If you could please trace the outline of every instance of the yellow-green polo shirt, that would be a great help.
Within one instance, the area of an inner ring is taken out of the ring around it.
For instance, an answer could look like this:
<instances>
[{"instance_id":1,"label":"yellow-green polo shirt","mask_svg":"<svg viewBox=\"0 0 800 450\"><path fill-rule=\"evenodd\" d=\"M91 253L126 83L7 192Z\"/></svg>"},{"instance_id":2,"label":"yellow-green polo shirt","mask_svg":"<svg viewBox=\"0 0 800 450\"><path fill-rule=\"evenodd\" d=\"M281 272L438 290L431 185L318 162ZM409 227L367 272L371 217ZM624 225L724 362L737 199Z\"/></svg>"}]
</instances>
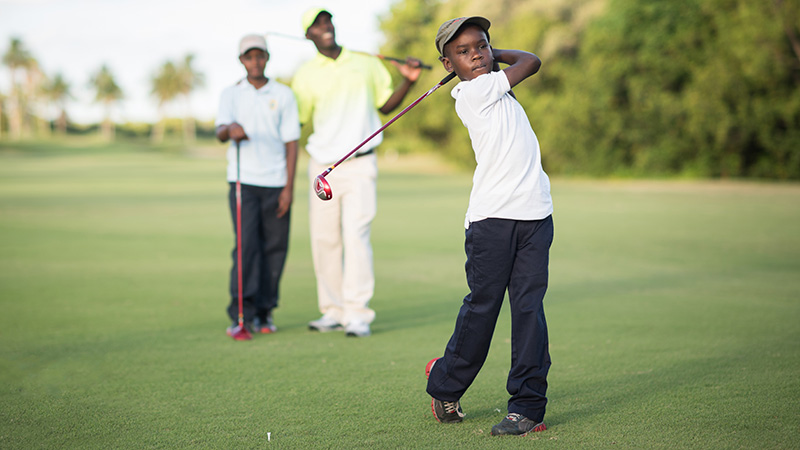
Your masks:
<instances>
[{"instance_id":1,"label":"yellow-green polo shirt","mask_svg":"<svg viewBox=\"0 0 800 450\"><path fill-rule=\"evenodd\" d=\"M391 75L378 57L349 51L343 47L340 54L335 60L318 53L313 59L303 64L295 74L292 85L298 104L299 119L302 124L313 123L313 130L305 149L318 163L326 165L335 162L352 150L383 125L377 110L385 104L393 93ZM380 133L361 148L359 153L375 147L383 140Z\"/></svg>"}]
</instances>

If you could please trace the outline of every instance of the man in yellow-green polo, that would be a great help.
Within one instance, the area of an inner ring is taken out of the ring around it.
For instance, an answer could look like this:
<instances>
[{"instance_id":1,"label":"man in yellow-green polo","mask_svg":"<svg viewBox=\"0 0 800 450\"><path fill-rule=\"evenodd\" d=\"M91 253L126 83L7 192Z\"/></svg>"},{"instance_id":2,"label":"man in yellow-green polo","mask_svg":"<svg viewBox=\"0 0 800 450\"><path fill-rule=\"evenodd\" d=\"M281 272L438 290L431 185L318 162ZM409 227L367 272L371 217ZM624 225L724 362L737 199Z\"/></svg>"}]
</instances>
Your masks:
<instances>
[{"instance_id":1,"label":"man in yellow-green polo","mask_svg":"<svg viewBox=\"0 0 800 450\"><path fill-rule=\"evenodd\" d=\"M403 64L391 62L405 79L393 90L391 75L377 56L347 50L336 43L332 14L323 8L314 8L304 12L302 25L305 36L315 44L318 54L299 68L293 79L292 87L297 99L300 123L304 125L311 124L314 128L305 147L310 157L308 172L310 181L361 143L382 126L378 111L386 115L399 106L421 72L419 60L410 58ZM370 232L377 206L376 194L377 166L375 148L383 138L379 134L325 178L336 190L331 201L320 201L311 191L309 212L312 255L317 282L318 304L322 317L309 323L310 329L322 332L344 330L347 336L365 337L370 335L375 313L369 306L375 286Z\"/></svg>"}]
</instances>

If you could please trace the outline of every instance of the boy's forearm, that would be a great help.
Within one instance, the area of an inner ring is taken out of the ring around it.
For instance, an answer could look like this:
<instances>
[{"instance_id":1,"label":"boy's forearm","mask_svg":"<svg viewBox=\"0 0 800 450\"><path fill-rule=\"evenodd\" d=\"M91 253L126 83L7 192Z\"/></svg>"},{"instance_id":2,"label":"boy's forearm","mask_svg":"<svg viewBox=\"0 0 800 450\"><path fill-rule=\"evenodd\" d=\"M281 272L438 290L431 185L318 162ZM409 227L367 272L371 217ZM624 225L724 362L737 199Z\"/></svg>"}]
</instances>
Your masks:
<instances>
[{"instance_id":1,"label":"boy's forearm","mask_svg":"<svg viewBox=\"0 0 800 450\"><path fill-rule=\"evenodd\" d=\"M398 107L409 91L415 82L404 78L403 80L397 87L393 92L393 93L387 101L379 110L383 114L388 114Z\"/></svg>"},{"instance_id":2,"label":"boy's forearm","mask_svg":"<svg viewBox=\"0 0 800 450\"><path fill-rule=\"evenodd\" d=\"M286 157L287 178L287 182L286 187L293 190L298 154L298 142L297 140L285 143Z\"/></svg>"},{"instance_id":3,"label":"boy's forearm","mask_svg":"<svg viewBox=\"0 0 800 450\"><path fill-rule=\"evenodd\" d=\"M283 188L279 196L278 205L276 212L276 216L279 218L284 217L290 209L293 199L293 194L295 171L298 147L298 141L285 142L286 160L286 167L287 179L286 184Z\"/></svg>"},{"instance_id":4,"label":"boy's forearm","mask_svg":"<svg viewBox=\"0 0 800 450\"><path fill-rule=\"evenodd\" d=\"M518 64L525 64L533 66L533 73L537 72L541 64L540 59L534 54L526 51L506 49L499 49L493 48L493 54L496 61L511 66Z\"/></svg>"},{"instance_id":5,"label":"boy's forearm","mask_svg":"<svg viewBox=\"0 0 800 450\"><path fill-rule=\"evenodd\" d=\"M493 48L493 57L497 63L507 64L509 67L504 69L508 77L512 87L528 77L538 72L541 66L541 60L535 54L519 50L513 50L497 49Z\"/></svg>"},{"instance_id":6,"label":"boy's forearm","mask_svg":"<svg viewBox=\"0 0 800 450\"><path fill-rule=\"evenodd\" d=\"M228 125L221 125L216 128L216 135L217 139L221 142L227 142L230 138L229 134Z\"/></svg>"}]
</instances>

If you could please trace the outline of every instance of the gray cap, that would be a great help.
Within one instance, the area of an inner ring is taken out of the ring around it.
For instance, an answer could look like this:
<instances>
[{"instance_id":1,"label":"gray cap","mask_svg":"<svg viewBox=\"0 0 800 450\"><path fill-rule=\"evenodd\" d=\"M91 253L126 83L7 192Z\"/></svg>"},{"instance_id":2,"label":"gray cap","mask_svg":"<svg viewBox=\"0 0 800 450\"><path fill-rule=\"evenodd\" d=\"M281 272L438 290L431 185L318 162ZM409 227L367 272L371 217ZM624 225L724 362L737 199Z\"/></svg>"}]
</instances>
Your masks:
<instances>
[{"instance_id":1,"label":"gray cap","mask_svg":"<svg viewBox=\"0 0 800 450\"><path fill-rule=\"evenodd\" d=\"M477 25L485 31L488 39L489 38L489 34L488 30L491 24L488 19L478 16L473 16L469 17L462 17L449 20L443 23L440 27L436 35L435 44L441 56L444 56L444 47L458 32L464 25L471 24Z\"/></svg>"},{"instance_id":2,"label":"gray cap","mask_svg":"<svg viewBox=\"0 0 800 450\"><path fill-rule=\"evenodd\" d=\"M243 55L249 50L255 48L260 49L264 51L268 51L266 41L263 35L252 34L244 36L240 41L239 48L239 56Z\"/></svg>"}]
</instances>

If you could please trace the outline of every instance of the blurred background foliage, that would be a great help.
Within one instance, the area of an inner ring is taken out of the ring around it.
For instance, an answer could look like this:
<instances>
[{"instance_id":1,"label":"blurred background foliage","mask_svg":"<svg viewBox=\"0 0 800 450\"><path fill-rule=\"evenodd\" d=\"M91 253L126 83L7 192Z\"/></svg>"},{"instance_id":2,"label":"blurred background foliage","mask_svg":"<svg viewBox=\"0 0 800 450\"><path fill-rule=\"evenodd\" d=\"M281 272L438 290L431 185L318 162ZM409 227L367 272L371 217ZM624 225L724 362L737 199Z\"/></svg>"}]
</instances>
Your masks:
<instances>
[{"instance_id":1,"label":"blurred background foliage","mask_svg":"<svg viewBox=\"0 0 800 450\"><path fill-rule=\"evenodd\" d=\"M386 40L380 52L395 56L416 56L435 68L425 72L406 100L408 104L446 76L433 43L439 24L450 18L479 14L492 20L490 35L493 46L531 51L544 61L541 71L514 89L541 142L544 167L550 174L587 176L800 179L800 3L796 0L551 0L546 2L531 0L397 0L380 22ZM114 124L110 114L125 97L125 88L116 84L114 74L104 65L84 80L96 91L95 101L106 109L103 123L84 125L71 123L66 107L73 85L60 74L46 75L20 38L13 38L2 55L13 85L8 92L0 92L0 139L9 140L96 133L107 139L149 139L154 145L171 138L192 146L196 139L213 139L213 122L195 122L190 102L192 92L203 86L204 75L194 67L192 53L175 61L164 61L150 80L150 91L160 110L156 124ZM468 168L475 164L467 131L454 111L451 91L456 80L425 100L387 130L380 151L401 153L436 152ZM168 117L165 106L181 104L185 117Z\"/></svg>"},{"instance_id":2,"label":"blurred background foliage","mask_svg":"<svg viewBox=\"0 0 800 450\"><path fill-rule=\"evenodd\" d=\"M741 0L555 0L544 2L529 0L504 0L491 3L477 0L401 0L381 21L387 39L382 53L415 56L429 62L438 60L433 41L439 25L449 18L479 14L492 20L490 35L494 47L530 50L544 61L540 72L514 89L540 140L545 168L551 174L609 176L743 177L797 180L800 173L800 3L778 0L756 2ZM455 113L449 92L455 81L415 107L415 111L393 125L384 146L400 152L437 151L467 166L475 164L468 135ZM416 87L420 94L438 82L445 73L437 62L437 69L425 74Z\"/></svg>"}]
</instances>

